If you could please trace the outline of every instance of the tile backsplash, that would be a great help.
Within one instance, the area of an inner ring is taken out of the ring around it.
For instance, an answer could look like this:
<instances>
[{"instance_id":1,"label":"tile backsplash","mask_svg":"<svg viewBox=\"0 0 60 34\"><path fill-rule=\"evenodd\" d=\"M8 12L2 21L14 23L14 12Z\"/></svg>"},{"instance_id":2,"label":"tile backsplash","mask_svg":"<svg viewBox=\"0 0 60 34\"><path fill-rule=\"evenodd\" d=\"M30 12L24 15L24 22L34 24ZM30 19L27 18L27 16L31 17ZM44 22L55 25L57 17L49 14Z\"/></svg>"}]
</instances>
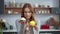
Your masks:
<instances>
[{"instance_id":1,"label":"tile backsplash","mask_svg":"<svg viewBox=\"0 0 60 34\"><path fill-rule=\"evenodd\" d=\"M15 30L16 28L16 20L20 19L21 17L20 13L19 15L0 15L0 19L4 19L5 21L6 26L9 28L9 25L12 25ZM54 17L58 22L59 20L59 16L55 14L45 14L47 15L41 14L40 15L38 14L36 15L34 15L35 20L37 20L41 23L38 23L41 25L45 23L50 17Z\"/></svg>"}]
</instances>

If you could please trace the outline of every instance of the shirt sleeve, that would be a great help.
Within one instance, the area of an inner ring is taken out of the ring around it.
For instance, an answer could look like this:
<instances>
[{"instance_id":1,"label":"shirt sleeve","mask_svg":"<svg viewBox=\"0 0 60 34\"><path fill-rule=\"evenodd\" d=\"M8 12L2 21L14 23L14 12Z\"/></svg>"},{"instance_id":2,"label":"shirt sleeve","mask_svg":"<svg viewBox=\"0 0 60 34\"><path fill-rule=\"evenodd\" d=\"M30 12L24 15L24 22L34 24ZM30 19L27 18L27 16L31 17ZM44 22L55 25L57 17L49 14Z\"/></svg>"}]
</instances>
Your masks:
<instances>
[{"instance_id":1,"label":"shirt sleeve","mask_svg":"<svg viewBox=\"0 0 60 34\"><path fill-rule=\"evenodd\" d=\"M16 20L16 24L17 34L21 34L19 33L23 34L23 25L21 23L20 24L18 20Z\"/></svg>"},{"instance_id":2,"label":"shirt sleeve","mask_svg":"<svg viewBox=\"0 0 60 34\"><path fill-rule=\"evenodd\" d=\"M17 19L16 22L16 28L18 33L20 30L21 25L18 21Z\"/></svg>"}]
</instances>

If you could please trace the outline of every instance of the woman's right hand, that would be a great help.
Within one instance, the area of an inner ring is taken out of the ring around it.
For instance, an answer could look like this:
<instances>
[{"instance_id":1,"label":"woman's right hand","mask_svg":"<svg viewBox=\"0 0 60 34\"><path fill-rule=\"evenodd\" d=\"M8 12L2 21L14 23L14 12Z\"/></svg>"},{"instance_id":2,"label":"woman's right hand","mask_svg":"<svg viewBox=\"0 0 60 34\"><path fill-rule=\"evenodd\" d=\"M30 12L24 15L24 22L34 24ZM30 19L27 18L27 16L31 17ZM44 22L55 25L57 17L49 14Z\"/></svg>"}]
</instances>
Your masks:
<instances>
[{"instance_id":1,"label":"woman's right hand","mask_svg":"<svg viewBox=\"0 0 60 34\"><path fill-rule=\"evenodd\" d=\"M22 16L19 22L22 24L24 24L26 21L27 20L23 17Z\"/></svg>"},{"instance_id":2,"label":"woman's right hand","mask_svg":"<svg viewBox=\"0 0 60 34\"><path fill-rule=\"evenodd\" d=\"M25 24L26 21L22 20L20 20L19 23L24 24Z\"/></svg>"}]
</instances>

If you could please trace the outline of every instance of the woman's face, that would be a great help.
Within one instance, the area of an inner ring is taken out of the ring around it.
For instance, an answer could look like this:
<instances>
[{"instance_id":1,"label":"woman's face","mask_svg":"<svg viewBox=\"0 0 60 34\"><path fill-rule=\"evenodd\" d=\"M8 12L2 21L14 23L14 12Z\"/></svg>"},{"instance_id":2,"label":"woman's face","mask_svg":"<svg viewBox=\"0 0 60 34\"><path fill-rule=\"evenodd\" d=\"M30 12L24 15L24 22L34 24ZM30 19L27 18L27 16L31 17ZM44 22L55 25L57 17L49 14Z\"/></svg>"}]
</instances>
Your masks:
<instances>
[{"instance_id":1,"label":"woman's face","mask_svg":"<svg viewBox=\"0 0 60 34\"><path fill-rule=\"evenodd\" d=\"M29 8L28 7L24 9L24 15L26 19L30 19L30 18L32 14Z\"/></svg>"}]
</instances>

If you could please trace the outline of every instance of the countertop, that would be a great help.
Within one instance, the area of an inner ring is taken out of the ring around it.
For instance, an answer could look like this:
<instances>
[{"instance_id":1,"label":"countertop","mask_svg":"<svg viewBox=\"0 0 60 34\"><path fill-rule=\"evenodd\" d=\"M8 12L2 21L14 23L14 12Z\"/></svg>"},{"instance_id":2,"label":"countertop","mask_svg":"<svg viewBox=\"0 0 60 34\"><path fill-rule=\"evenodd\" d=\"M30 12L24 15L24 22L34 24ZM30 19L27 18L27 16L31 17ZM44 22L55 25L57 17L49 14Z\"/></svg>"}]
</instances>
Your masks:
<instances>
[{"instance_id":1,"label":"countertop","mask_svg":"<svg viewBox=\"0 0 60 34\"><path fill-rule=\"evenodd\" d=\"M60 30L52 29L42 29L38 32L43 31L60 31ZM1 32L17 32L17 30L4 30Z\"/></svg>"},{"instance_id":2,"label":"countertop","mask_svg":"<svg viewBox=\"0 0 60 34\"><path fill-rule=\"evenodd\" d=\"M60 31L58 28L58 30L54 29L42 29L39 31Z\"/></svg>"},{"instance_id":3,"label":"countertop","mask_svg":"<svg viewBox=\"0 0 60 34\"><path fill-rule=\"evenodd\" d=\"M17 30L2 30L2 32L17 32Z\"/></svg>"}]
</instances>

